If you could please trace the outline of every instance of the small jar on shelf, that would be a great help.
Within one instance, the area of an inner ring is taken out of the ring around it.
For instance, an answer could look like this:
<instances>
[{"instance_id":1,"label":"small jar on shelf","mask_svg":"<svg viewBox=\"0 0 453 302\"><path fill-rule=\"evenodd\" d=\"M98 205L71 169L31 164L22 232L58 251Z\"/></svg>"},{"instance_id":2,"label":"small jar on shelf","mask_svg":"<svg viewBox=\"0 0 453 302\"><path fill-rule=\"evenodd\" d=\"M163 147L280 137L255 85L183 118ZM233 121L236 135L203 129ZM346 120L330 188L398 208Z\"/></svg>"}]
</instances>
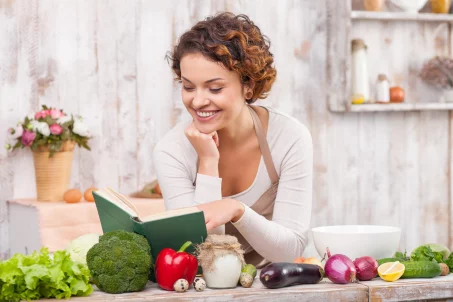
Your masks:
<instances>
[{"instance_id":1,"label":"small jar on shelf","mask_svg":"<svg viewBox=\"0 0 453 302\"><path fill-rule=\"evenodd\" d=\"M405 89L400 86L394 86L390 87L390 102L393 103L401 103L405 101Z\"/></svg>"},{"instance_id":2,"label":"small jar on shelf","mask_svg":"<svg viewBox=\"0 0 453 302\"><path fill-rule=\"evenodd\" d=\"M448 14L450 10L451 6L452 0L430 0L431 7L431 11L434 13L441 14Z\"/></svg>"},{"instance_id":3,"label":"small jar on shelf","mask_svg":"<svg viewBox=\"0 0 453 302\"><path fill-rule=\"evenodd\" d=\"M369 11L373 11L377 12L382 10L385 0L364 0L363 3L365 10Z\"/></svg>"}]
</instances>

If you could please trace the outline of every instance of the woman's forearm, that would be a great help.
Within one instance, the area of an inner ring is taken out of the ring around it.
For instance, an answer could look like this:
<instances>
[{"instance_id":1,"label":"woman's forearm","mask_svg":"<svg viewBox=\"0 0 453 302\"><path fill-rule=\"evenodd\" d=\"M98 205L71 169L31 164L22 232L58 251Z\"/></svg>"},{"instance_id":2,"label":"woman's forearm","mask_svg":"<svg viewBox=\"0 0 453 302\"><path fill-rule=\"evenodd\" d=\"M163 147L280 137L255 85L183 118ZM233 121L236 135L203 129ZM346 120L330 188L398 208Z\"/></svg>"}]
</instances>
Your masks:
<instances>
[{"instance_id":1,"label":"woman's forearm","mask_svg":"<svg viewBox=\"0 0 453 302\"><path fill-rule=\"evenodd\" d=\"M234 225L254 249L262 256L266 259L273 262L289 261L290 262L302 255L308 240L304 231L303 232L304 227L299 227L297 231L273 221L268 220L251 209L247 207L241 219L238 220Z\"/></svg>"},{"instance_id":2,"label":"woman's forearm","mask_svg":"<svg viewBox=\"0 0 453 302\"><path fill-rule=\"evenodd\" d=\"M245 211L245 207L243 203L235 200L235 209L233 219L232 217L231 222L235 223L241 219Z\"/></svg>"},{"instance_id":3,"label":"woman's forearm","mask_svg":"<svg viewBox=\"0 0 453 302\"><path fill-rule=\"evenodd\" d=\"M215 177L219 177L219 171L218 166L219 160L216 158L200 158L199 162L198 173L206 175Z\"/></svg>"}]
</instances>

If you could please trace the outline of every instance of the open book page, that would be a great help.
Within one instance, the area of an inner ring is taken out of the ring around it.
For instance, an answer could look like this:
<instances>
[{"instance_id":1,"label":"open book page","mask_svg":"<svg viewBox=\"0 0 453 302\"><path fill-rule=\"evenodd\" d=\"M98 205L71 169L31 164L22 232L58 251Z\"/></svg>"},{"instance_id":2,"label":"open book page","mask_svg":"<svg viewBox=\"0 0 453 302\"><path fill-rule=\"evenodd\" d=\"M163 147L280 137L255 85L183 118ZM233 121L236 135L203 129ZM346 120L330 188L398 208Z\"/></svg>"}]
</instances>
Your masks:
<instances>
[{"instance_id":1,"label":"open book page","mask_svg":"<svg viewBox=\"0 0 453 302\"><path fill-rule=\"evenodd\" d=\"M173 217L179 216L192 213L199 212L201 211L196 207L187 207L189 208L184 208L168 211L163 212L151 215L141 218L141 221L145 222L158 220Z\"/></svg>"},{"instance_id":2,"label":"open book page","mask_svg":"<svg viewBox=\"0 0 453 302\"><path fill-rule=\"evenodd\" d=\"M130 208L136 213L139 218L140 216L140 215L136 207L123 195L117 192L110 188L107 188L107 190L111 192L113 194L120 200Z\"/></svg>"},{"instance_id":3,"label":"open book page","mask_svg":"<svg viewBox=\"0 0 453 302\"><path fill-rule=\"evenodd\" d=\"M133 217L140 217L138 211L134 205L123 195L117 192L110 188L102 188L104 189L97 190L96 193L115 204L125 211L130 215Z\"/></svg>"}]
</instances>

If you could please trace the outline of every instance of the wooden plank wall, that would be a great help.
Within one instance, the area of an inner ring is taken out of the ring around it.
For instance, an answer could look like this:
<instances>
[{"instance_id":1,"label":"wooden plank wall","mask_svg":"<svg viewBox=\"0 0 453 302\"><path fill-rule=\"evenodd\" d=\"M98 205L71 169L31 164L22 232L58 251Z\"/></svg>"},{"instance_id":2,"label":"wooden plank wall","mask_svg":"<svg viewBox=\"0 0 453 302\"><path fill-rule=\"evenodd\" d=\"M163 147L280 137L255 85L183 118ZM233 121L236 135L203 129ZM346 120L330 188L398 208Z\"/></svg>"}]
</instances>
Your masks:
<instances>
[{"instance_id":1,"label":"wooden plank wall","mask_svg":"<svg viewBox=\"0 0 453 302\"><path fill-rule=\"evenodd\" d=\"M451 135L450 125L451 115L448 111L426 112L361 113L356 116L359 135L358 147L359 153L359 201L362 213L361 222L366 222L367 218L373 216L372 221L388 224L397 222L405 229L400 246L412 249L417 243L430 242L440 242L452 246L449 213L451 204L450 195L451 184L450 173L451 151L449 143ZM387 75L392 85L398 85L404 88L406 93L406 102L437 102L442 94L424 83L418 76L424 62L437 55L451 55L451 29L447 23L398 21L385 22L381 21L362 21L352 20L350 38L363 38L368 47L370 85L374 86L379 72ZM354 0L352 4L352 10L362 10L362 1ZM428 3L422 11L430 11Z\"/></svg>"},{"instance_id":2,"label":"wooden plank wall","mask_svg":"<svg viewBox=\"0 0 453 302\"><path fill-rule=\"evenodd\" d=\"M218 11L228 10L249 15L270 39L278 73L278 79L269 98L262 102L292 115L307 125L312 134L314 146L313 225L368 223L397 225L403 227L402 248L411 249L420 243L431 242L451 243L449 193L451 148L449 141L451 118L447 112L418 113L331 113L327 108L327 71L342 65L327 66L328 47L335 43L347 43L340 35L328 38L327 19L329 15L340 21L344 10L328 11L329 0L317 1L307 0L267 1L251 0L148 1L28 0L0 0L0 143L4 143L7 128L43 104L61 107L70 112L81 114L94 135L91 152L76 149L70 186L85 189L91 186L112 186L125 193L136 192L153 177L152 150L159 139L186 114L180 100L180 87L172 81L173 76L164 56L182 33L199 20ZM408 86L411 97L431 95L419 82L407 82L406 75L419 65L419 60L429 54L450 52L449 32L431 25L369 23L372 30L365 31L364 26L353 27L353 34L366 35L373 57L379 57L371 67L372 72L391 67L395 81ZM8 156L2 147L0 154L0 258L8 253L7 240L6 199L35 196L33 161L29 150L24 150ZM388 37L392 43L382 44Z\"/></svg>"}]
</instances>

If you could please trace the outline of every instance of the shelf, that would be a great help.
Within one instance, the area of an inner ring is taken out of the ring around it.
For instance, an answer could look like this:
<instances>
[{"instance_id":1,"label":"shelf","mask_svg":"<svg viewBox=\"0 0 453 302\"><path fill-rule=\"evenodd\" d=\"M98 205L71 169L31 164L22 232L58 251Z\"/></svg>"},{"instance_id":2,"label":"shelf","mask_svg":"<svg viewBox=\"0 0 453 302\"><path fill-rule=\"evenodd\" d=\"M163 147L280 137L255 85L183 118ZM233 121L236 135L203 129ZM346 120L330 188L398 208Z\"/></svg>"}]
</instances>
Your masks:
<instances>
[{"instance_id":1,"label":"shelf","mask_svg":"<svg viewBox=\"0 0 453 302\"><path fill-rule=\"evenodd\" d=\"M351 105L351 108L346 111L353 112L376 112L397 111L412 111L447 110L453 110L453 103L421 103L417 104L405 103L395 103L393 104L369 104Z\"/></svg>"},{"instance_id":2,"label":"shelf","mask_svg":"<svg viewBox=\"0 0 453 302\"><path fill-rule=\"evenodd\" d=\"M445 14L423 13L419 13L397 12L380 12L358 11L351 11L351 19L356 20L383 20L406 21L415 21L438 22L453 22L453 14Z\"/></svg>"}]
</instances>

